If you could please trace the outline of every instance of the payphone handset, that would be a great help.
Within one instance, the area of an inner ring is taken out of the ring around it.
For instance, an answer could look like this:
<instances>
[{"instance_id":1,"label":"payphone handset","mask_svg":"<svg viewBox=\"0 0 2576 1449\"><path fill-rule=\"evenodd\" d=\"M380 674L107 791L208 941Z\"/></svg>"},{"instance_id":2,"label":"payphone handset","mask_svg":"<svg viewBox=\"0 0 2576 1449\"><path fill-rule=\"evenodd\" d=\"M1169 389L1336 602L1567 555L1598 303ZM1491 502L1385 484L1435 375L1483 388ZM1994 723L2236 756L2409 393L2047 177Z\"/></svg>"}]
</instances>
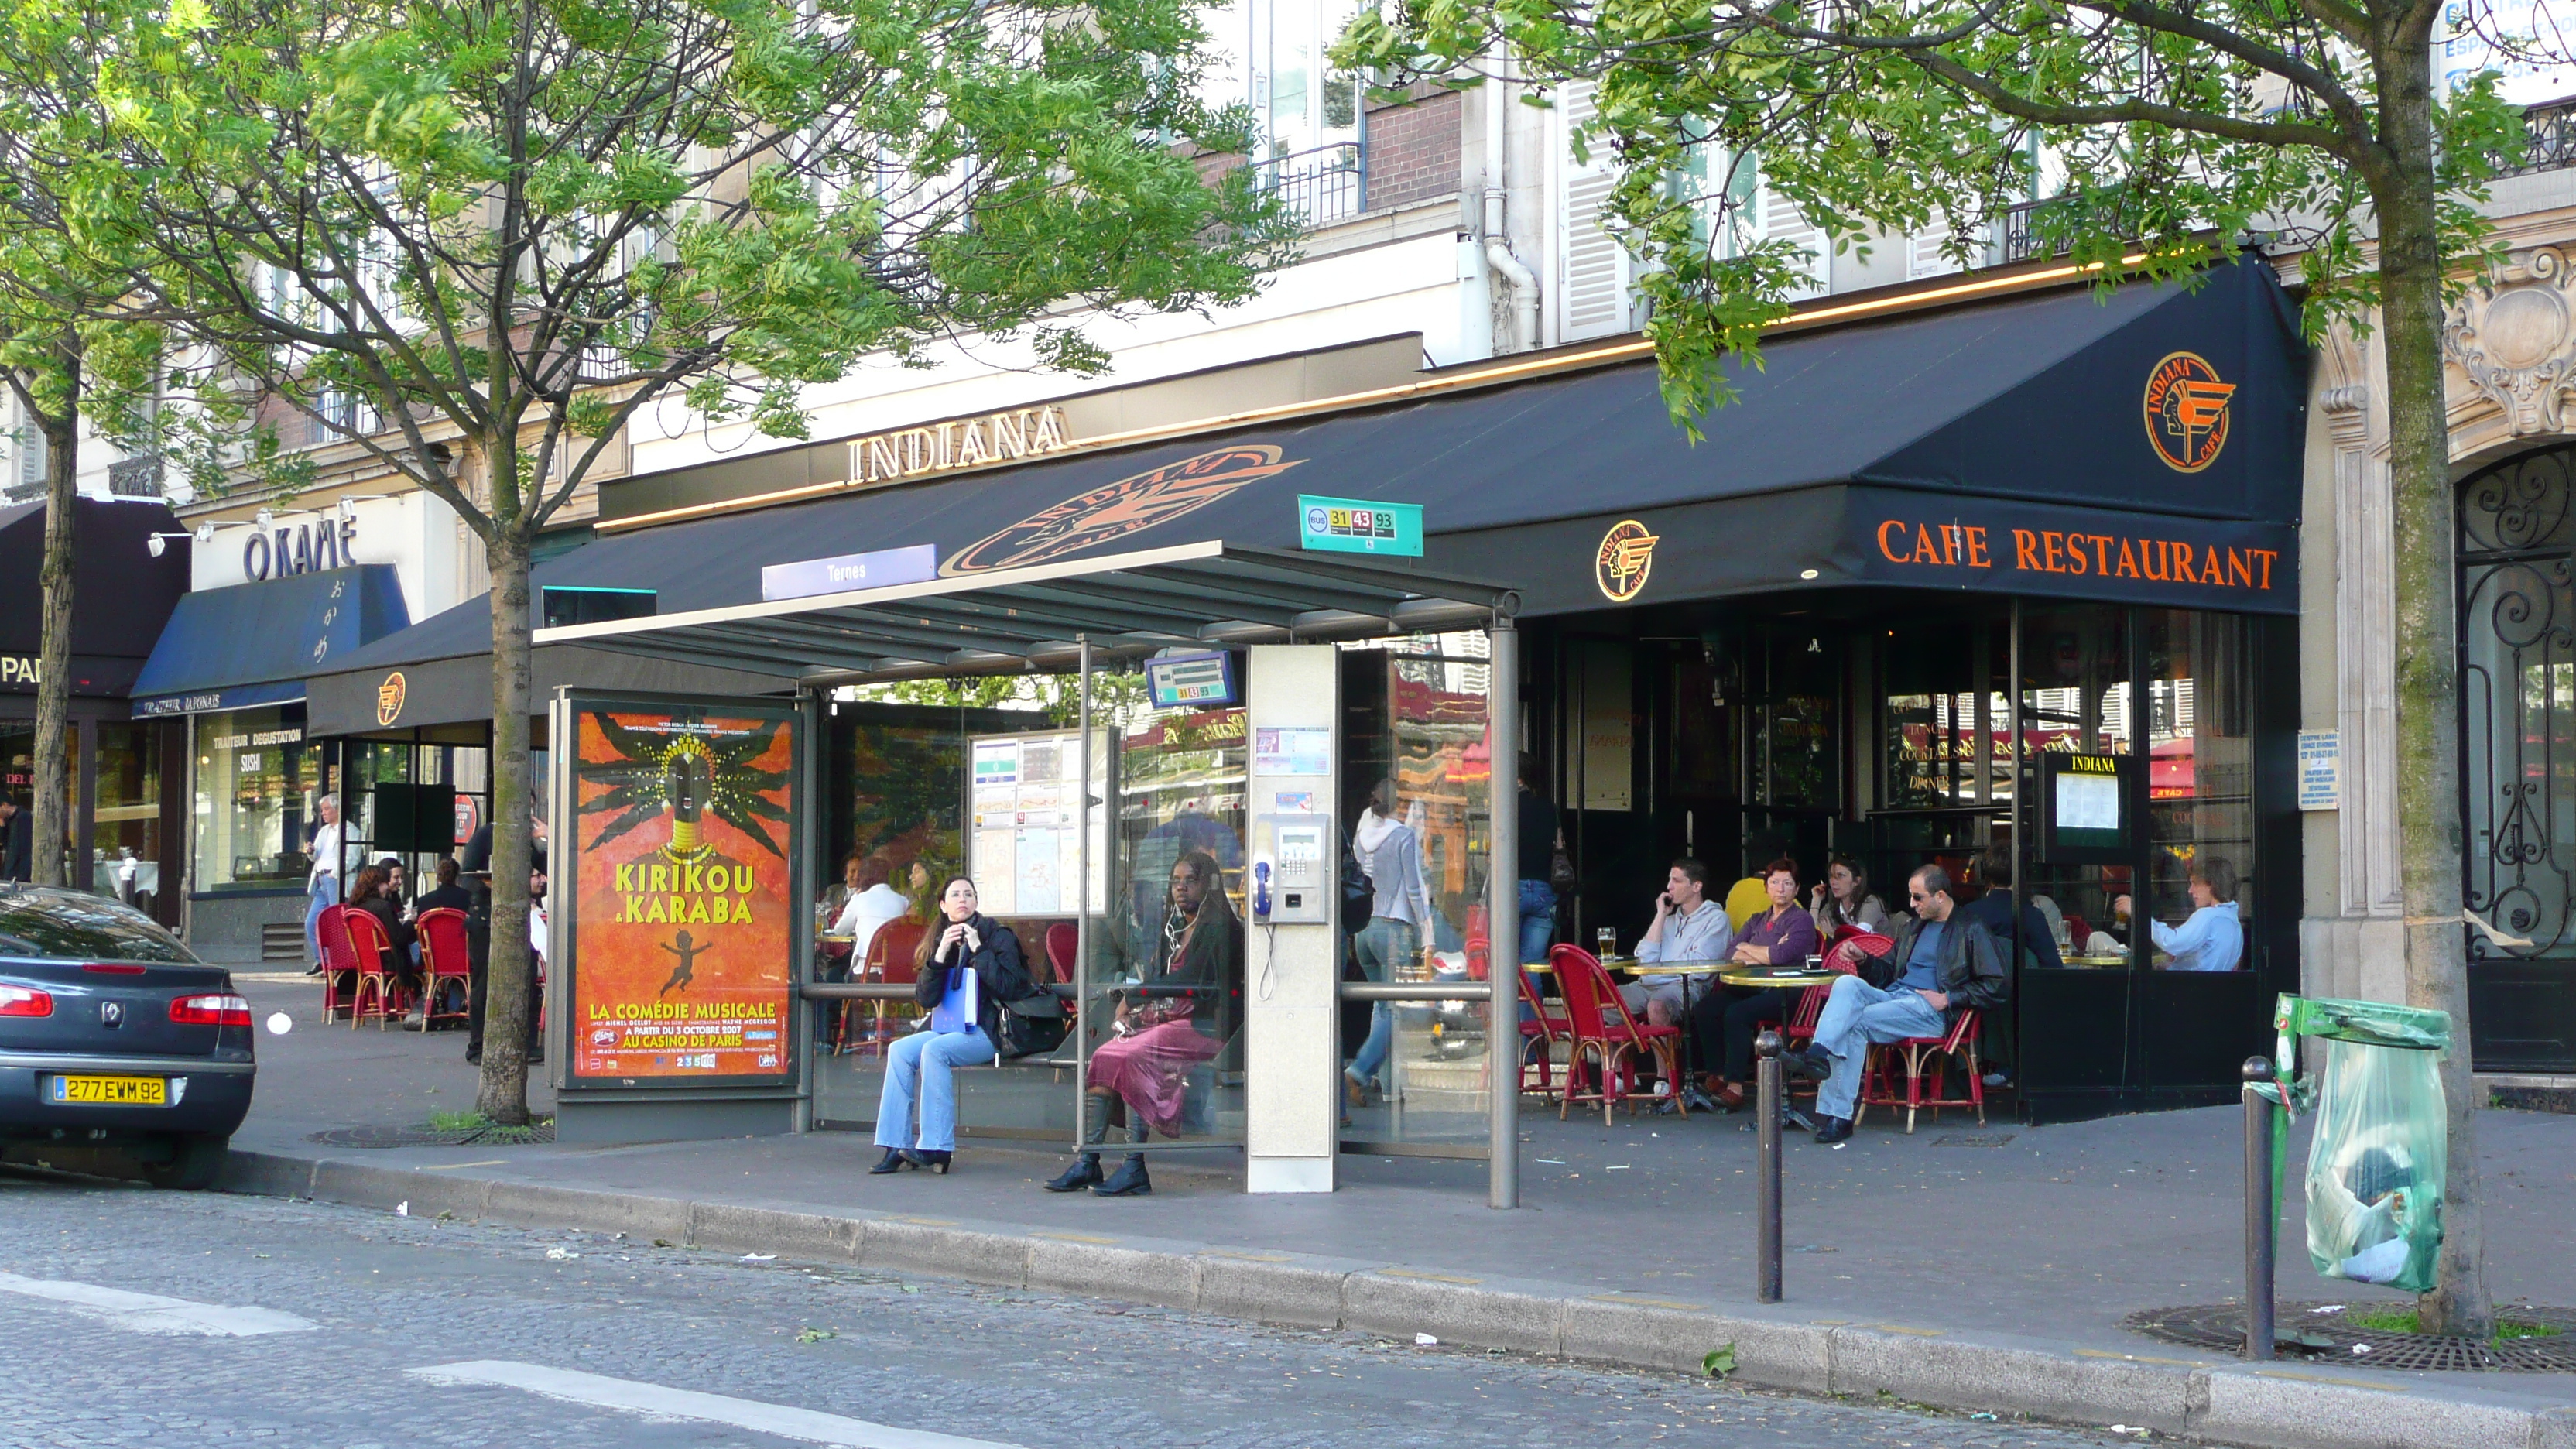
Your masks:
<instances>
[{"instance_id":1,"label":"payphone handset","mask_svg":"<svg viewBox=\"0 0 2576 1449\"><path fill-rule=\"evenodd\" d=\"M1278 813L1258 816L1252 872L1252 916L1258 924L1330 924L1335 833L1329 816L1309 813Z\"/></svg>"}]
</instances>

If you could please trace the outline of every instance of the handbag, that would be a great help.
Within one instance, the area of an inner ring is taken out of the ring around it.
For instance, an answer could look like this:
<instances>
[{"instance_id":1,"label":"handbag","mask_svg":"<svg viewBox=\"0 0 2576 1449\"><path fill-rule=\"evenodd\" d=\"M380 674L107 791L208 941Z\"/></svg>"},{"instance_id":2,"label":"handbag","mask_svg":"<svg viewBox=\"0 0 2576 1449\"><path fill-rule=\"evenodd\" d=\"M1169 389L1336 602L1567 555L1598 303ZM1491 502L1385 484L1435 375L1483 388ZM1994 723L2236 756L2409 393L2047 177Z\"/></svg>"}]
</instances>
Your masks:
<instances>
[{"instance_id":1,"label":"handbag","mask_svg":"<svg viewBox=\"0 0 2576 1449\"><path fill-rule=\"evenodd\" d=\"M1557 836L1555 846L1551 854L1547 879L1551 888L1561 896L1572 893L1578 886L1579 880L1560 831Z\"/></svg>"}]
</instances>

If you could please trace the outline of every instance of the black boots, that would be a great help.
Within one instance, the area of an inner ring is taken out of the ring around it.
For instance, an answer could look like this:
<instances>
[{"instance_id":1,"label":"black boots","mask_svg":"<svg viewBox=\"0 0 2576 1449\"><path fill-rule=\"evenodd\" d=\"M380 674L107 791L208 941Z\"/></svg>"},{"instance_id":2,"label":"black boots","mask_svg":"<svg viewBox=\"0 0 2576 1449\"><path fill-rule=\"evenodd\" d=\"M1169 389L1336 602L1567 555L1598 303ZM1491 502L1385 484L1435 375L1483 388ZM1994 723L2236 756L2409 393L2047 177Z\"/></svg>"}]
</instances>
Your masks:
<instances>
[{"instance_id":1,"label":"black boots","mask_svg":"<svg viewBox=\"0 0 2576 1449\"><path fill-rule=\"evenodd\" d=\"M916 1149L902 1149L901 1156L908 1164L918 1169L944 1175L950 1170L952 1153L948 1151L931 1151Z\"/></svg>"},{"instance_id":2,"label":"black boots","mask_svg":"<svg viewBox=\"0 0 2576 1449\"><path fill-rule=\"evenodd\" d=\"M1138 1195L1151 1195L1152 1187L1143 1156L1130 1155L1116 1173L1092 1188L1094 1195L1106 1197Z\"/></svg>"},{"instance_id":3,"label":"black boots","mask_svg":"<svg viewBox=\"0 0 2576 1449\"><path fill-rule=\"evenodd\" d=\"M1045 1190L1056 1193L1074 1192L1099 1185L1104 1179L1097 1154L1083 1154L1075 1163L1059 1176L1043 1185Z\"/></svg>"},{"instance_id":4,"label":"black boots","mask_svg":"<svg viewBox=\"0 0 2576 1449\"><path fill-rule=\"evenodd\" d=\"M1836 1145L1851 1138L1854 1131L1853 1119L1831 1116L1821 1116L1814 1137L1816 1144L1829 1146Z\"/></svg>"},{"instance_id":5,"label":"black boots","mask_svg":"<svg viewBox=\"0 0 2576 1449\"><path fill-rule=\"evenodd\" d=\"M884 1175L894 1173L912 1165L903 1149L887 1147L878 1162L869 1169L870 1175Z\"/></svg>"}]
</instances>

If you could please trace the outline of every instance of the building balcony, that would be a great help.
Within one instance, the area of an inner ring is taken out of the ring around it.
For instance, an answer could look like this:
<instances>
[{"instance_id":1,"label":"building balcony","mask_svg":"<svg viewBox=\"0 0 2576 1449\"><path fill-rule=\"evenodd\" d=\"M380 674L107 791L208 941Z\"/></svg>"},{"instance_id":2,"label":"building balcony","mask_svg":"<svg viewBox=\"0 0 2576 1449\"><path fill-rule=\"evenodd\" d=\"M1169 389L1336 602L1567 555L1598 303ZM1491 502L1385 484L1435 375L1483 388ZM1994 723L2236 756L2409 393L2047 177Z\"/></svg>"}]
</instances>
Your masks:
<instances>
[{"instance_id":1,"label":"building balcony","mask_svg":"<svg viewBox=\"0 0 2576 1449\"><path fill-rule=\"evenodd\" d=\"M2567 97L2526 108L2527 149L2522 163L2504 168L2499 175L2513 176L2576 166L2576 97Z\"/></svg>"},{"instance_id":2,"label":"building balcony","mask_svg":"<svg viewBox=\"0 0 2576 1449\"><path fill-rule=\"evenodd\" d=\"M1340 142L1253 163L1255 190L1277 195L1285 209L1307 230L1320 229L1362 215L1367 209L1367 148L1360 142Z\"/></svg>"}]
</instances>

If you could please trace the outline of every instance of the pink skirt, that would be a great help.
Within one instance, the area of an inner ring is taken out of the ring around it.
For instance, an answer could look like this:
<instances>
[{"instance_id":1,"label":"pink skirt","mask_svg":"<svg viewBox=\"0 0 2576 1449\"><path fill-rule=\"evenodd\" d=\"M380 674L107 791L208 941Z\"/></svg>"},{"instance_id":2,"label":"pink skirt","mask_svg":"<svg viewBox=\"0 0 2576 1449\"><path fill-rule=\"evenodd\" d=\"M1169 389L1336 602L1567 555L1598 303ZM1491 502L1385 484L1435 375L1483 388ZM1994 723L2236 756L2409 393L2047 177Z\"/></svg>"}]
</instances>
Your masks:
<instances>
[{"instance_id":1,"label":"pink skirt","mask_svg":"<svg viewBox=\"0 0 2576 1449\"><path fill-rule=\"evenodd\" d=\"M1216 1056L1222 1044L1198 1031L1188 1018L1165 1022L1143 1031L1106 1040L1093 1052L1088 1073L1090 1083L1113 1091L1152 1128L1168 1136L1177 1134L1189 1069Z\"/></svg>"}]
</instances>

